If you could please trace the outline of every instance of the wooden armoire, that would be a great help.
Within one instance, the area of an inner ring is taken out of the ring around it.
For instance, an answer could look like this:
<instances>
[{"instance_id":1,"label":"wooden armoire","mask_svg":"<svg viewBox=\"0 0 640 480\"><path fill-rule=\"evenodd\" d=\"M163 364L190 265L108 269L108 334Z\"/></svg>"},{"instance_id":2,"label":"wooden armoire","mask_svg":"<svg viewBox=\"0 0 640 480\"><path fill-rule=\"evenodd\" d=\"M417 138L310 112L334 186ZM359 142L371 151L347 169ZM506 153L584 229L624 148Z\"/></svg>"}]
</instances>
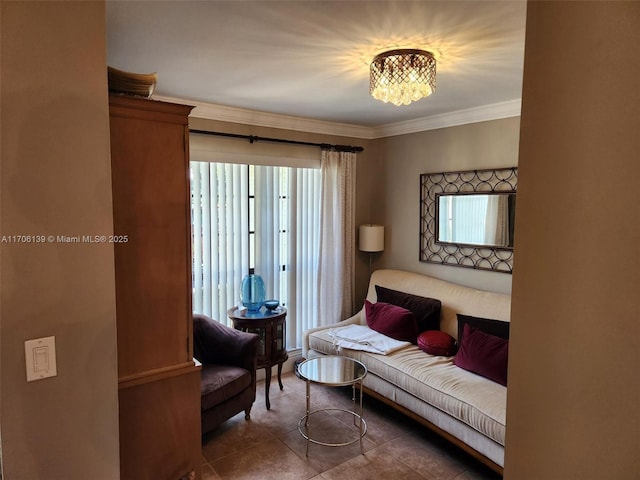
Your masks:
<instances>
[{"instance_id":1,"label":"wooden armoire","mask_svg":"<svg viewBox=\"0 0 640 480\"><path fill-rule=\"evenodd\" d=\"M191 238L188 140L188 115L193 107L134 97L110 95L110 114L116 296L119 400L121 480L176 480L184 478L200 478L201 448L200 421L200 370L193 360L191 289Z\"/></svg>"}]
</instances>

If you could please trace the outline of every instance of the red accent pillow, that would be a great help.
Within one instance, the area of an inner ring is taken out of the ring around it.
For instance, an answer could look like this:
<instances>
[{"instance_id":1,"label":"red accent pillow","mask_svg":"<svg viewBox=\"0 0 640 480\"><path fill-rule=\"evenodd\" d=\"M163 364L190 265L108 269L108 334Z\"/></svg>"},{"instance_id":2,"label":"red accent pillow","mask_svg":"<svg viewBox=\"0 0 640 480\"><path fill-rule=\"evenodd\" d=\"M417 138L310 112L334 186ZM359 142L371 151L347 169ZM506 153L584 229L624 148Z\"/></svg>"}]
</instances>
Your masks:
<instances>
[{"instance_id":1,"label":"red accent pillow","mask_svg":"<svg viewBox=\"0 0 640 480\"><path fill-rule=\"evenodd\" d=\"M508 350L509 339L505 339L489 334L465 324L463 337L459 348L454 360L455 365L506 386L507 382Z\"/></svg>"},{"instance_id":2,"label":"red accent pillow","mask_svg":"<svg viewBox=\"0 0 640 480\"><path fill-rule=\"evenodd\" d=\"M456 343L455 339L445 332L437 330L428 330L420 334L417 339L417 344L420 349L431 355L444 356L453 356L456 351L455 347Z\"/></svg>"},{"instance_id":3,"label":"red accent pillow","mask_svg":"<svg viewBox=\"0 0 640 480\"><path fill-rule=\"evenodd\" d=\"M366 320L368 327L389 337L402 341L409 341L415 345L418 333L418 328L415 316L411 311L398 306L382 302L372 303L365 299Z\"/></svg>"}]
</instances>

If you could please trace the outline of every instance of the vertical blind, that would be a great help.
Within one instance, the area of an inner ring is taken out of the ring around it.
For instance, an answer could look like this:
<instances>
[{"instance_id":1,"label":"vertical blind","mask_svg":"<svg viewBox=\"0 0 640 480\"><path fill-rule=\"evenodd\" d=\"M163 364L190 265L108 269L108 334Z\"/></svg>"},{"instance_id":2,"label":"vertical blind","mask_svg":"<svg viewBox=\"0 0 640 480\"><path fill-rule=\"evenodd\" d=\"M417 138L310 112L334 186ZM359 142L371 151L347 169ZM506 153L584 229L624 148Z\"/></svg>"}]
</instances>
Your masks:
<instances>
[{"instance_id":1,"label":"vertical blind","mask_svg":"<svg viewBox=\"0 0 640 480\"><path fill-rule=\"evenodd\" d=\"M251 268L264 279L268 297L279 299L287 309L287 345L288 349L301 347L302 331L317 325L317 294L316 277L319 247L320 207L320 169L298 168L202 162L192 161L191 168L193 243L193 309L228 325L227 310L240 302L241 281Z\"/></svg>"}]
</instances>

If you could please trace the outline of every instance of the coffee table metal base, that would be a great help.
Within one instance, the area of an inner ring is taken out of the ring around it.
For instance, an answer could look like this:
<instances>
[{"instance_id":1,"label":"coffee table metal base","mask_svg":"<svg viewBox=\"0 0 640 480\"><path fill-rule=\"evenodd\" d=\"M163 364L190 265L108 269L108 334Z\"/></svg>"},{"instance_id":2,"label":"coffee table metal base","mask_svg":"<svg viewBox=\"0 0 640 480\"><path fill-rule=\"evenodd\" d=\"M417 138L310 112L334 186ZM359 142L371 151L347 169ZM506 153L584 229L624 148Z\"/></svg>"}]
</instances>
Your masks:
<instances>
[{"instance_id":1,"label":"coffee table metal base","mask_svg":"<svg viewBox=\"0 0 640 480\"><path fill-rule=\"evenodd\" d=\"M350 410L335 408L328 408L324 409L321 409L310 412L301 418L298 423L298 429L303 438L307 439L306 454L308 457L308 452L309 442L319 445L331 447L339 447L351 445L357 442L360 442L361 453L364 453L362 439L366 433L367 429L366 421L362 417L362 415ZM358 437L350 441L339 443L335 443L325 442L312 438L309 433L309 428L308 421L309 417L317 413L326 412L328 411L341 411L350 414L354 417L354 425L359 427Z\"/></svg>"},{"instance_id":2,"label":"coffee table metal base","mask_svg":"<svg viewBox=\"0 0 640 480\"><path fill-rule=\"evenodd\" d=\"M310 443L324 446L335 447L347 446L359 442L361 453L364 455L363 438L367 430L367 424L363 417L363 396L362 381L366 374L366 368L362 363L352 359L336 356L329 356L325 357L319 357L307 360L299 365L299 372L306 383L306 413L298 422L299 433L306 439L306 455L308 455ZM331 411L344 412L352 416L357 436L352 440L341 442L325 442L313 437L311 432L310 417L318 413ZM340 408L324 408L311 411L311 397L310 386L312 382L325 386L351 386L353 406L352 410ZM356 400L356 390L359 391L359 401Z\"/></svg>"}]
</instances>

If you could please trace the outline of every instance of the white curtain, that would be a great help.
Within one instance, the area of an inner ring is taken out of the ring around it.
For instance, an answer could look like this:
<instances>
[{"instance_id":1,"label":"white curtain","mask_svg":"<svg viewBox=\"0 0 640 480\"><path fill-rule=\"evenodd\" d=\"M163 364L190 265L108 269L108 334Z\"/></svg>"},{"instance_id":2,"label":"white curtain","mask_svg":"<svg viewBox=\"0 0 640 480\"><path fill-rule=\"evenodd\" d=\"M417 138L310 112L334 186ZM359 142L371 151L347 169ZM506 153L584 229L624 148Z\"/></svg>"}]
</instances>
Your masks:
<instances>
[{"instance_id":1,"label":"white curtain","mask_svg":"<svg viewBox=\"0 0 640 480\"><path fill-rule=\"evenodd\" d=\"M355 230L354 211L356 154L348 152L336 152L323 150L321 161L322 182L320 252L318 272L318 288L319 294L318 325L327 325L348 317L353 311L354 260L355 250Z\"/></svg>"},{"instance_id":2,"label":"white curtain","mask_svg":"<svg viewBox=\"0 0 640 480\"><path fill-rule=\"evenodd\" d=\"M489 196L486 218L485 235L485 243L488 245L505 246L509 246L509 207L508 202L509 198L509 194L497 194Z\"/></svg>"}]
</instances>

